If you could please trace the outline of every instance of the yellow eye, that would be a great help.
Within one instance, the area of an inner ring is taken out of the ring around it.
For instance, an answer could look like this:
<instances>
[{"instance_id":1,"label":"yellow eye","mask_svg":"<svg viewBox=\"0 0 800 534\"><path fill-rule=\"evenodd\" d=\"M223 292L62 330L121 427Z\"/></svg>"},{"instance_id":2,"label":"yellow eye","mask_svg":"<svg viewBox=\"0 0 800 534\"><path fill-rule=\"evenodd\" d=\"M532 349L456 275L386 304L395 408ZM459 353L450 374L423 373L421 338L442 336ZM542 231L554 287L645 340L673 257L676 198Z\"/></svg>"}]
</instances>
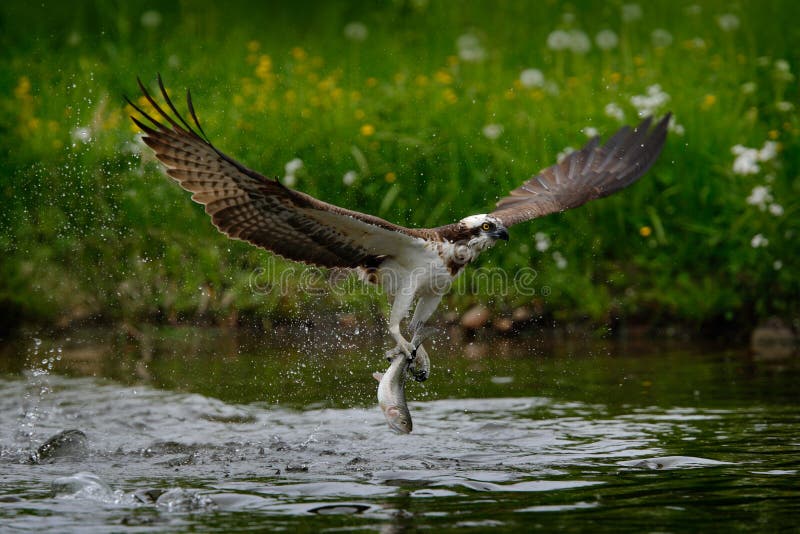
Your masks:
<instances>
[{"instance_id":1,"label":"yellow eye","mask_svg":"<svg viewBox=\"0 0 800 534\"><path fill-rule=\"evenodd\" d=\"M481 225L482 230L487 232L491 230L492 229L492 225L490 223L486 222Z\"/></svg>"}]
</instances>

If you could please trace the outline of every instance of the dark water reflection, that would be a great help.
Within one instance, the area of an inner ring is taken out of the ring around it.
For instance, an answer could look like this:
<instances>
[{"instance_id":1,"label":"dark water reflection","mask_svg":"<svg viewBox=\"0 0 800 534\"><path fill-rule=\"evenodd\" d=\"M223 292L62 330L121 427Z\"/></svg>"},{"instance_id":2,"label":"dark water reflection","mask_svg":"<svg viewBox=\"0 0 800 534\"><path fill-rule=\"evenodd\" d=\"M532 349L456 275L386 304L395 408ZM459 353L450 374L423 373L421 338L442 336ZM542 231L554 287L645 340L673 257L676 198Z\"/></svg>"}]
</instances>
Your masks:
<instances>
[{"instance_id":1,"label":"dark water reflection","mask_svg":"<svg viewBox=\"0 0 800 534\"><path fill-rule=\"evenodd\" d=\"M80 332L67 339L23 339L3 345L0 367L0 519L9 528L71 530L255 529L364 530L399 531L416 528L498 530L651 530L792 529L800 508L800 417L797 361L757 362L741 351L594 342L544 343L532 340L440 343L432 347L433 374L428 383L408 385L415 430L410 436L391 435L376 404L372 372L387 366L378 358L386 341L370 332L336 339L316 331L284 331L265 340L236 330L158 329L131 340L113 331ZM85 432L89 443L88 455L30 463L30 455L50 436L72 427Z\"/></svg>"}]
</instances>

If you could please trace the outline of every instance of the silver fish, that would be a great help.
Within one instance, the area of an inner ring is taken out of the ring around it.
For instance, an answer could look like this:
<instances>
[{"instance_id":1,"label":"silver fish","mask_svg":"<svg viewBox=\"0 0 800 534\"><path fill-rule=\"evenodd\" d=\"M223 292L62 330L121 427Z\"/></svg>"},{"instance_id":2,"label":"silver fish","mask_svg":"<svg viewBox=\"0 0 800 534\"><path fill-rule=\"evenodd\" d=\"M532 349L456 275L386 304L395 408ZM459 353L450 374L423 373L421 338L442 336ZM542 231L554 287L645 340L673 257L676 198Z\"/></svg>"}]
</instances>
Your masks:
<instances>
[{"instance_id":1,"label":"silver fish","mask_svg":"<svg viewBox=\"0 0 800 534\"><path fill-rule=\"evenodd\" d=\"M373 377L379 382L377 393L379 404L391 429L399 433L410 433L412 429L412 421L405 397L405 382L407 372L411 373L419 382L428 377L430 366L428 355L421 347L422 342L434 332L434 328L424 328L414 334L411 343L413 350L413 358L408 358L402 353L396 354L392 360L389 368L386 373L374 373ZM425 376L420 381L419 376Z\"/></svg>"},{"instance_id":2,"label":"silver fish","mask_svg":"<svg viewBox=\"0 0 800 534\"><path fill-rule=\"evenodd\" d=\"M379 382L377 393L379 405L391 429L398 433L406 434L412 432L412 419L406 402L404 389L406 377L406 372L410 364L409 360L402 354L395 356L386 373L374 373L373 377Z\"/></svg>"}]
</instances>

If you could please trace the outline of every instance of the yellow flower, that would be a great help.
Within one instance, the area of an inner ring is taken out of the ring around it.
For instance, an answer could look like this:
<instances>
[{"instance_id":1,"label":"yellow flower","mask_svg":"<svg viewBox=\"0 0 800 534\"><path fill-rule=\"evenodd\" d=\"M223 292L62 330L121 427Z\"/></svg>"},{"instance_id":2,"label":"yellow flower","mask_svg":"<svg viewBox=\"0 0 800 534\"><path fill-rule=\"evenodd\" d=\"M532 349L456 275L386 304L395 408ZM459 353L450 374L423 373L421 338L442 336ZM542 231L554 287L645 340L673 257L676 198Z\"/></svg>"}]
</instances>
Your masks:
<instances>
[{"instance_id":1,"label":"yellow flower","mask_svg":"<svg viewBox=\"0 0 800 534\"><path fill-rule=\"evenodd\" d=\"M307 57L307 53L306 52L303 48L299 47L295 47L291 49L291 54L294 59L298 61L302 61Z\"/></svg>"},{"instance_id":2,"label":"yellow flower","mask_svg":"<svg viewBox=\"0 0 800 534\"><path fill-rule=\"evenodd\" d=\"M377 85L378 81L377 79L373 77L369 77L368 79L367 77L366 83L367 87L374 87Z\"/></svg>"},{"instance_id":3,"label":"yellow flower","mask_svg":"<svg viewBox=\"0 0 800 534\"><path fill-rule=\"evenodd\" d=\"M652 233L652 229L648 226L642 226L639 230L640 235L645 238L650 236Z\"/></svg>"},{"instance_id":4,"label":"yellow flower","mask_svg":"<svg viewBox=\"0 0 800 534\"><path fill-rule=\"evenodd\" d=\"M452 75L448 72L444 70L440 70L435 73L434 78L437 82L444 85L448 85L452 83L453 79Z\"/></svg>"},{"instance_id":5,"label":"yellow flower","mask_svg":"<svg viewBox=\"0 0 800 534\"><path fill-rule=\"evenodd\" d=\"M361 109L356 109L354 113L354 117L359 121L364 119L366 115L364 111Z\"/></svg>"},{"instance_id":6,"label":"yellow flower","mask_svg":"<svg viewBox=\"0 0 800 534\"><path fill-rule=\"evenodd\" d=\"M701 105L701 109L706 110L710 109L716 103L717 97L712 94L706 94L703 99L703 101Z\"/></svg>"},{"instance_id":7,"label":"yellow flower","mask_svg":"<svg viewBox=\"0 0 800 534\"><path fill-rule=\"evenodd\" d=\"M769 138L773 140L778 139L779 135L779 131L774 129L772 131L771 129L768 133Z\"/></svg>"},{"instance_id":8,"label":"yellow flower","mask_svg":"<svg viewBox=\"0 0 800 534\"><path fill-rule=\"evenodd\" d=\"M395 173L390 171L391 172L386 173L385 177L385 181L388 183L393 183L395 182L397 177Z\"/></svg>"},{"instance_id":9,"label":"yellow flower","mask_svg":"<svg viewBox=\"0 0 800 534\"><path fill-rule=\"evenodd\" d=\"M14 93L16 98L22 100L29 98L31 86L30 80L27 76L23 76L19 79L18 84L15 88Z\"/></svg>"},{"instance_id":10,"label":"yellow flower","mask_svg":"<svg viewBox=\"0 0 800 534\"><path fill-rule=\"evenodd\" d=\"M611 83L615 84L619 83L622 78L622 75L618 72L612 72L609 76L609 81L610 79Z\"/></svg>"},{"instance_id":11,"label":"yellow flower","mask_svg":"<svg viewBox=\"0 0 800 534\"><path fill-rule=\"evenodd\" d=\"M336 85L335 79L331 76L327 76L319 82L317 86L320 91L329 91L333 89Z\"/></svg>"},{"instance_id":12,"label":"yellow flower","mask_svg":"<svg viewBox=\"0 0 800 534\"><path fill-rule=\"evenodd\" d=\"M258 51L260 47L260 43L256 40L252 40L247 43L247 50L252 53L254 53Z\"/></svg>"},{"instance_id":13,"label":"yellow flower","mask_svg":"<svg viewBox=\"0 0 800 534\"><path fill-rule=\"evenodd\" d=\"M633 58L635 66L643 66L645 62L644 58L641 58L643 57L637 55Z\"/></svg>"},{"instance_id":14,"label":"yellow flower","mask_svg":"<svg viewBox=\"0 0 800 534\"><path fill-rule=\"evenodd\" d=\"M265 80L270 77L272 65L271 57L267 55L261 55L259 58L258 64L255 70L255 73L258 78Z\"/></svg>"},{"instance_id":15,"label":"yellow flower","mask_svg":"<svg viewBox=\"0 0 800 534\"><path fill-rule=\"evenodd\" d=\"M447 103L453 104L458 101L458 97L454 91L450 88L448 88L443 91L443 97Z\"/></svg>"},{"instance_id":16,"label":"yellow flower","mask_svg":"<svg viewBox=\"0 0 800 534\"><path fill-rule=\"evenodd\" d=\"M419 86L423 87L428 85L429 81L428 77L424 75L420 74L422 75L418 75L415 79L416 84Z\"/></svg>"},{"instance_id":17,"label":"yellow flower","mask_svg":"<svg viewBox=\"0 0 800 534\"><path fill-rule=\"evenodd\" d=\"M372 136L375 132L375 128L373 125L369 124L365 124L360 127L360 132L362 136L367 137Z\"/></svg>"}]
</instances>

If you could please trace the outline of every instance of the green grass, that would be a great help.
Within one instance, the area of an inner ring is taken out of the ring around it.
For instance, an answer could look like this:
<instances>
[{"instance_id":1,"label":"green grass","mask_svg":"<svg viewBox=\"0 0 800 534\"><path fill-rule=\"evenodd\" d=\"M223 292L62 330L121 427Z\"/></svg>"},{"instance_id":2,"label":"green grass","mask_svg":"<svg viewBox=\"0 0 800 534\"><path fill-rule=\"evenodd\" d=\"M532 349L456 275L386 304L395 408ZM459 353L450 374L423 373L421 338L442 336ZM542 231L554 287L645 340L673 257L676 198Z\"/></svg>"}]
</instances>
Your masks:
<instances>
[{"instance_id":1,"label":"green grass","mask_svg":"<svg viewBox=\"0 0 800 534\"><path fill-rule=\"evenodd\" d=\"M8 324L24 320L57 325L79 318L138 321L204 318L219 321L244 316L275 319L307 315L310 310L367 311L380 302L375 293L288 295L253 290L252 271L270 261L276 275L293 266L217 233L201 209L163 175L146 150L140 156L122 94L137 98L136 76L152 88L158 71L180 104L188 86L204 128L220 149L269 176L283 176L286 161L302 159L295 187L324 200L413 226L436 226L491 209L497 198L552 161L565 146L580 147L588 138L580 130L591 125L607 138L622 123L603 112L611 101L623 108L626 125L638 121L631 99L657 83L670 97L655 113L673 112L684 134L671 133L660 161L640 183L614 197L512 229L511 241L482 256L479 266L513 273L527 266L536 270L535 294L456 291L445 303L459 312L478 300L504 311L525 303L558 321L589 320L600 325L617 321L741 326L771 315L798 317L799 299L800 132L796 50L800 49L800 29L792 22L793 2L742 3L735 8L721 2L675 3L642 4L642 18L625 22L621 4L586 2L396 2L289 2L268 7L238 3L85 2L32 8L20 1L0 5L0 142L3 150L0 219L0 306ZM778 142L778 154L750 176L733 173L733 145L761 148L768 139ZM586 54L548 49L547 36L556 29L581 30L593 40ZM768 185L782 216L747 203L746 199L758 185ZM485 57L476 63L460 57L457 41L470 34ZM545 87L524 87L519 74L529 68L541 70ZM601 51L593 37L608 28L619 37L616 48ZM343 28L357 20L369 31L364 41L347 40ZM738 16L738 28L723 32L717 18L727 12ZM544 253L536 250L536 231L548 235L551 245ZM672 42L655 46L652 32L666 29ZM483 135L489 123L503 127L496 140ZM145 26L148 10L156 10L161 22ZM353 186L342 184L348 170L359 174ZM765 247L751 246L757 233L769 240ZM91 137L81 142L80 127Z\"/></svg>"}]
</instances>

